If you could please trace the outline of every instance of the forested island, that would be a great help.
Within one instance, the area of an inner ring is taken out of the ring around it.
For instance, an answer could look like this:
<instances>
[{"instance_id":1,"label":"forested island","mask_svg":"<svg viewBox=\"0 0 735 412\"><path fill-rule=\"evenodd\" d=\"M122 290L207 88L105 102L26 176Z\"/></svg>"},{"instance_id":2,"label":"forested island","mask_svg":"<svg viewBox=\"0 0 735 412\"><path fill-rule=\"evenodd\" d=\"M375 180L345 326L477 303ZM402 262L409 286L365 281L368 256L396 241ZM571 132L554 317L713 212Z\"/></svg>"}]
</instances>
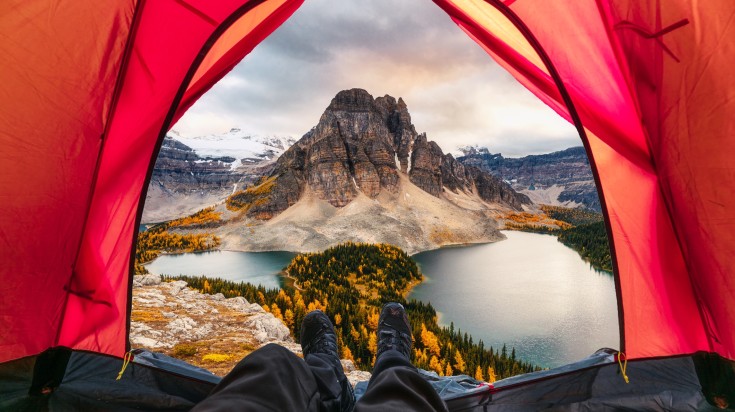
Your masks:
<instances>
[{"instance_id":1,"label":"forested island","mask_svg":"<svg viewBox=\"0 0 735 412\"><path fill-rule=\"evenodd\" d=\"M407 301L405 297L412 286L421 281L422 276L415 262L399 248L385 244L368 244L344 243L319 253L298 254L284 271L294 281L280 289L267 289L261 286L201 277L174 277L186 281L190 286L206 293L222 293L227 297L243 296L249 301L258 303L283 321L290 329L294 337L299 338L299 326L305 314L314 309L324 310L335 325L343 358L352 359L358 367L367 370L371 369L377 348L377 329L380 310L383 304L390 301L397 301L405 306L412 324L414 343L412 361L417 367L434 371L440 375L466 374L487 382L540 369L516 358L514 349L486 347L482 341L476 342L466 333L451 326L442 328L438 325L436 312L431 304L413 300Z\"/></svg>"}]
</instances>

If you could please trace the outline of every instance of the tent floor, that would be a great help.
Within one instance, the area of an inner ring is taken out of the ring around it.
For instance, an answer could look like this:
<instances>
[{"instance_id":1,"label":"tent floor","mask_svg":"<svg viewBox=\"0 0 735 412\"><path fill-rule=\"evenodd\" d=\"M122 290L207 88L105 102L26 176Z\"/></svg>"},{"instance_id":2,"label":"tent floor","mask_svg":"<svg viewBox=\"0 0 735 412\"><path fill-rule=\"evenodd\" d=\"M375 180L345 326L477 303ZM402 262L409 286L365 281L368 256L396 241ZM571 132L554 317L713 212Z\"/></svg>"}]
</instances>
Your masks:
<instances>
[{"instance_id":1,"label":"tent floor","mask_svg":"<svg viewBox=\"0 0 735 412\"><path fill-rule=\"evenodd\" d=\"M489 385L465 376L446 378L422 371L426 379L432 383L452 411L569 410L632 410L641 411L716 410L735 406L735 364L716 355L703 353L687 356L629 361L627 368L630 383L626 384L610 351L601 350L587 359L555 369L512 377ZM0 411L52 411L97 410L123 411L146 410L186 411L205 397L220 379L204 370L163 355L142 351L136 351L134 361L129 364L120 380L116 380L123 363L121 359L95 353L75 351L64 348L53 348L39 355L4 363L0 367ZM362 381L356 388L356 395L363 393L367 383Z\"/></svg>"}]
</instances>

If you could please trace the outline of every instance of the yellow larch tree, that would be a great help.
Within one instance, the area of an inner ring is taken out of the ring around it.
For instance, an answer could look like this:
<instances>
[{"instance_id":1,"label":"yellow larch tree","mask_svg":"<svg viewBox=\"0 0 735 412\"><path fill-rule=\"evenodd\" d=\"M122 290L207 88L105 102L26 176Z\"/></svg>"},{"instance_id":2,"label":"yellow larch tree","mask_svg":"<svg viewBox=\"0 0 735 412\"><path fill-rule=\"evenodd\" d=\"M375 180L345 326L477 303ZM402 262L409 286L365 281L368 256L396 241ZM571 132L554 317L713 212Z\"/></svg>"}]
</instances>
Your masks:
<instances>
[{"instance_id":1,"label":"yellow larch tree","mask_svg":"<svg viewBox=\"0 0 735 412\"><path fill-rule=\"evenodd\" d=\"M432 356L429 362L429 369L435 372L440 375L443 375L443 370L442 366L437 357L437 356L432 355Z\"/></svg>"},{"instance_id":2,"label":"yellow larch tree","mask_svg":"<svg viewBox=\"0 0 735 412\"><path fill-rule=\"evenodd\" d=\"M429 352L437 356L440 356L441 348L439 340L435 334L427 329L424 323L422 323L420 336L422 342Z\"/></svg>"},{"instance_id":3,"label":"yellow larch tree","mask_svg":"<svg viewBox=\"0 0 735 412\"><path fill-rule=\"evenodd\" d=\"M483 375L482 368L478 365L475 372L475 379L479 381L484 381L484 377Z\"/></svg>"},{"instance_id":4,"label":"yellow larch tree","mask_svg":"<svg viewBox=\"0 0 735 412\"><path fill-rule=\"evenodd\" d=\"M376 355L377 353L377 336L375 332L370 332L369 336L368 345L368 350L369 350L371 354Z\"/></svg>"},{"instance_id":5,"label":"yellow larch tree","mask_svg":"<svg viewBox=\"0 0 735 412\"><path fill-rule=\"evenodd\" d=\"M490 383L494 383L497 379L496 372L495 374L494 368L489 366L488 369L488 377L487 382Z\"/></svg>"},{"instance_id":6,"label":"yellow larch tree","mask_svg":"<svg viewBox=\"0 0 735 412\"><path fill-rule=\"evenodd\" d=\"M456 350L454 359L455 361L455 366L456 370L460 372L464 372L465 370L466 364L459 351L460 350Z\"/></svg>"},{"instance_id":7,"label":"yellow larch tree","mask_svg":"<svg viewBox=\"0 0 735 412\"><path fill-rule=\"evenodd\" d=\"M285 313L284 314L284 321L289 328L293 328L294 324L294 315L291 309L286 309Z\"/></svg>"},{"instance_id":8,"label":"yellow larch tree","mask_svg":"<svg viewBox=\"0 0 735 412\"><path fill-rule=\"evenodd\" d=\"M351 351L348 346L344 345L342 347L342 359L346 359L350 360L354 362L354 359Z\"/></svg>"}]
</instances>

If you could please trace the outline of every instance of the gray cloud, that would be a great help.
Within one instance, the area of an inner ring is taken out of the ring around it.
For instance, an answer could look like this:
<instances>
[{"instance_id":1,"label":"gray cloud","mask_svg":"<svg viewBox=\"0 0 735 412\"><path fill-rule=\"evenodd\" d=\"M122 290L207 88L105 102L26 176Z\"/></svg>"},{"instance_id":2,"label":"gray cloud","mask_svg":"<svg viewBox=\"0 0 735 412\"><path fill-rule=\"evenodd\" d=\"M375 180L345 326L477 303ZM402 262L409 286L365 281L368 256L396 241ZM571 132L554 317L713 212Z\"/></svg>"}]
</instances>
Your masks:
<instances>
[{"instance_id":1,"label":"gray cloud","mask_svg":"<svg viewBox=\"0 0 735 412\"><path fill-rule=\"evenodd\" d=\"M287 134L299 137L315 125L324 109L339 90L356 87L364 88L375 96L387 94L405 98L417 130L424 131L446 151L454 151L459 145L478 144L508 155L519 155L546 152L581 144L573 128L517 83L468 37L435 4L422 0L310 0L195 105L174 128L187 135L215 133L238 127L260 134Z\"/></svg>"}]
</instances>

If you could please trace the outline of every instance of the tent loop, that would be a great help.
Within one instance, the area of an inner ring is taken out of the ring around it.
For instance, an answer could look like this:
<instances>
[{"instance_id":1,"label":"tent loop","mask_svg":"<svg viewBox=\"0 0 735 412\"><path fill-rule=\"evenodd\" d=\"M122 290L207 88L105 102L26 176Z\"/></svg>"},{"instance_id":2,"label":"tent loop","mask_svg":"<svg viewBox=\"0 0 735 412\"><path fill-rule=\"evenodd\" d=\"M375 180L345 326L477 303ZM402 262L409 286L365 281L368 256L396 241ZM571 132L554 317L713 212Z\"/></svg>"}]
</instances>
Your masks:
<instances>
[{"instance_id":1,"label":"tent loop","mask_svg":"<svg viewBox=\"0 0 735 412\"><path fill-rule=\"evenodd\" d=\"M116 378L116 381L119 381L122 377L127 367L134 357L132 350L127 352L126 352L123 358L123 365Z\"/></svg>"},{"instance_id":2,"label":"tent loop","mask_svg":"<svg viewBox=\"0 0 735 412\"><path fill-rule=\"evenodd\" d=\"M617 361L620 367L620 370L623 378L626 384L629 384L629 378L626 373L627 365L627 356L622 352L618 352L615 357L617 358Z\"/></svg>"},{"instance_id":3,"label":"tent loop","mask_svg":"<svg viewBox=\"0 0 735 412\"><path fill-rule=\"evenodd\" d=\"M616 24L614 28L618 30L623 29L629 29L647 39L655 39L656 43L673 59L679 64L680 60L663 42L660 38L664 35L669 33L690 23L689 20L685 18L664 28L656 32L652 33L650 31L643 27L630 21L624 20Z\"/></svg>"}]
</instances>

